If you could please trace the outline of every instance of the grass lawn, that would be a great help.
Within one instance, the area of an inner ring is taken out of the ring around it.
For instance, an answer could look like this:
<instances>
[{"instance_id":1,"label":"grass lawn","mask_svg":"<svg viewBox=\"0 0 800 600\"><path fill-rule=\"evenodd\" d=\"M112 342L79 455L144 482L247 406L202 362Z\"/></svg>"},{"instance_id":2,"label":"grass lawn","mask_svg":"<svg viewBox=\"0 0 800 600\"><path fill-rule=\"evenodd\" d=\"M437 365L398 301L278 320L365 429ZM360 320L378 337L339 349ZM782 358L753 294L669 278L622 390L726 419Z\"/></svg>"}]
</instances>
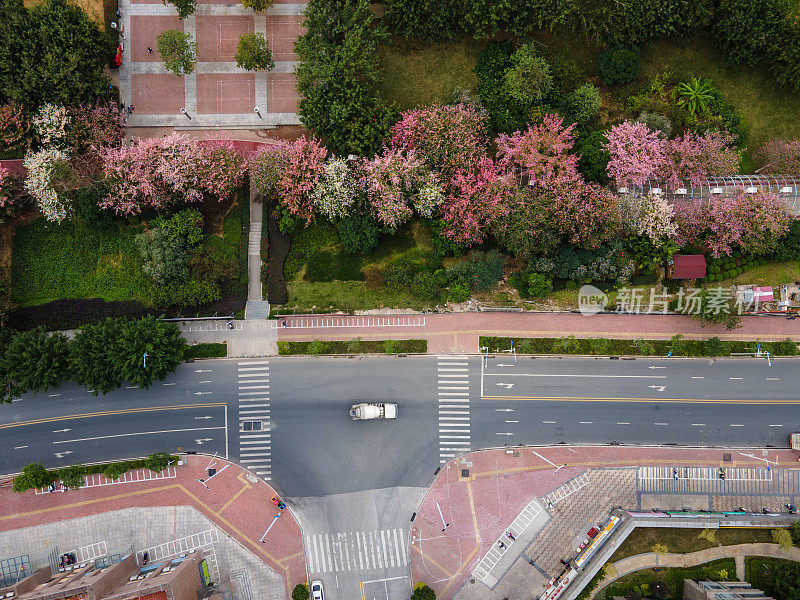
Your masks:
<instances>
[{"instance_id":1,"label":"grass lawn","mask_svg":"<svg viewBox=\"0 0 800 600\"><path fill-rule=\"evenodd\" d=\"M800 137L800 96L774 84L766 69L756 69L743 66L728 66L723 60L721 55L714 47L713 41L702 38L680 39L663 39L645 49L642 57L641 72L643 76L650 77L668 68L677 73L688 72L698 76L711 77L725 97L745 119L749 129L747 148L754 154L768 138L795 139Z\"/></svg>"},{"instance_id":2,"label":"grass lawn","mask_svg":"<svg viewBox=\"0 0 800 600\"><path fill-rule=\"evenodd\" d=\"M68 4L76 6L82 9L90 19L99 25L102 29L105 23L103 0L67 0ZM43 0L23 0L23 4L28 8L43 3Z\"/></svg>"},{"instance_id":3,"label":"grass lawn","mask_svg":"<svg viewBox=\"0 0 800 600\"><path fill-rule=\"evenodd\" d=\"M142 271L142 264L135 242L136 229L130 226L112 225L106 228L91 228L68 221L61 224L48 223L43 217L29 224L18 228L13 241L12 264L12 301L21 305L36 305L58 299L77 298L101 298L107 301L118 300L139 300L147 303L151 283Z\"/></svg>"},{"instance_id":4,"label":"grass lawn","mask_svg":"<svg viewBox=\"0 0 800 600\"><path fill-rule=\"evenodd\" d=\"M382 73L381 96L388 101L396 103L398 109L405 110L420 105L425 105L441 102L449 103L455 88L474 90L477 85L477 80L474 70L476 57L486 44L467 37L464 41L445 44L417 45L407 45L402 41L378 48Z\"/></svg>"},{"instance_id":5,"label":"grass lawn","mask_svg":"<svg viewBox=\"0 0 800 600\"><path fill-rule=\"evenodd\" d=\"M417 310L424 308L425 304L409 292L393 291L385 288L375 289L368 289L363 281L346 281L316 282L296 281L288 284L288 291L289 297L284 309L292 309L297 307L297 312L303 313L312 312L312 307L317 312L327 312L331 306L336 310L350 311L383 308L409 308Z\"/></svg>"},{"instance_id":6,"label":"grass lawn","mask_svg":"<svg viewBox=\"0 0 800 600\"><path fill-rule=\"evenodd\" d=\"M711 530L714 534L716 544L698 536L703 530L691 529L651 528L637 527L610 558L608 562L612 563L631 556L651 552L654 545L658 544L665 545L670 553L688 553L721 545L725 546L746 543L773 543L772 529L764 529L723 528L716 530Z\"/></svg>"},{"instance_id":7,"label":"grass lawn","mask_svg":"<svg viewBox=\"0 0 800 600\"><path fill-rule=\"evenodd\" d=\"M795 281L800 281L800 261L790 261L788 262L771 262L764 265L751 268L733 278L720 281L708 285L727 287L733 285L750 284L762 286L775 286L775 296L778 297L779 293L778 287L782 284L791 283Z\"/></svg>"}]
</instances>

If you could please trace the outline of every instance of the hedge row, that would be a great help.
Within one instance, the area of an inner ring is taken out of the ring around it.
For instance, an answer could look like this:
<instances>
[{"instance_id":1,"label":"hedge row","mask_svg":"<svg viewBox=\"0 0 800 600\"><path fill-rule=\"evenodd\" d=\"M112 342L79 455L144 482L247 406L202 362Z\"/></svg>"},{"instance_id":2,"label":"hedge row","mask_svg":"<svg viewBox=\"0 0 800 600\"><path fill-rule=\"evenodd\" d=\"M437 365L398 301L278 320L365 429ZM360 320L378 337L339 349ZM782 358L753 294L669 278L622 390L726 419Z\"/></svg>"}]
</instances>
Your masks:
<instances>
[{"instance_id":1,"label":"hedge row","mask_svg":"<svg viewBox=\"0 0 800 600\"><path fill-rule=\"evenodd\" d=\"M309 355L332 354L380 354L414 353L421 354L427 353L427 340L420 339L402 340L356 340L328 341L315 340L308 342L278 342L279 355Z\"/></svg>"},{"instance_id":2,"label":"hedge row","mask_svg":"<svg viewBox=\"0 0 800 600\"><path fill-rule=\"evenodd\" d=\"M44 487L57 480L61 480L64 486L70 489L79 489L83 484L83 477L94 474L103 474L109 478L116 480L125 472L136 469L147 468L154 472L161 472L169 466L177 463L180 457L164 452L156 452L146 458L86 466L82 465L75 465L60 469L48 470L38 463L32 463L23 468L22 472L13 481L13 492L20 493L30 489Z\"/></svg>"},{"instance_id":3,"label":"hedge row","mask_svg":"<svg viewBox=\"0 0 800 600\"><path fill-rule=\"evenodd\" d=\"M787 339L779 342L727 341L714 337L704 340L686 340L679 334L668 340L620 339L596 338L577 338L573 336L558 338L517 338L480 336L479 345L483 348L488 348L489 352L506 351L513 347L522 354L618 355L665 356L671 352L673 356L701 357L706 356L727 356L738 353L752 353L757 351L760 342L762 352L769 352L774 356L793 356L798 354L797 343Z\"/></svg>"},{"instance_id":4,"label":"hedge row","mask_svg":"<svg viewBox=\"0 0 800 600\"><path fill-rule=\"evenodd\" d=\"M205 358L227 357L227 345L224 343L201 343L185 347L183 355L183 360L189 360Z\"/></svg>"}]
</instances>

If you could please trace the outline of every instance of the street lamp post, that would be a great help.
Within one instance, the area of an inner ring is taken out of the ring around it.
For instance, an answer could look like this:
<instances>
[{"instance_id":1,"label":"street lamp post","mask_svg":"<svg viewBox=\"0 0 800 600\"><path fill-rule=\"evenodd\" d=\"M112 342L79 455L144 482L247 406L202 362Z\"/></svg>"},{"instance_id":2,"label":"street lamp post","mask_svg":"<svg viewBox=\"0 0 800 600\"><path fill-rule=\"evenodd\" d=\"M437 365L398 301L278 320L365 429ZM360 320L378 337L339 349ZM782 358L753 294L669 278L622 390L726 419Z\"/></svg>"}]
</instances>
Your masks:
<instances>
[{"instance_id":1,"label":"street lamp post","mask_svg":"<svg viewBox=\"0 0 800 600\"><path fill-rule=\"evenodd\" d=\"M146 351L143 355L143 368L146 369L146 359L147 355Z\"/></svg>"}]
</instances>

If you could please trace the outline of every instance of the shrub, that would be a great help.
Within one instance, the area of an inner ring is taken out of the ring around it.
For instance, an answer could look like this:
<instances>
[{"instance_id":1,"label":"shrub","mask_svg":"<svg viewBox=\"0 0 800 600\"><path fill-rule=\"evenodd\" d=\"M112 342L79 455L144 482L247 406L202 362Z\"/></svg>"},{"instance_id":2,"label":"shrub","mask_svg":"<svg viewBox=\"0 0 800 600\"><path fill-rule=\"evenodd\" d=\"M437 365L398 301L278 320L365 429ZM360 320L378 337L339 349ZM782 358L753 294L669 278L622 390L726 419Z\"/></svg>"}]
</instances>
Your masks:
<instances>
[{"instance_id":1,"label":"shrub","mask_svg":"<svg viewBox=\"0 0 800 600\"><path fill-rule=\"evenodd\" d=\"M649 341L641 339L634 339L633 343L639 354L645 356L651 356L655 354L655 349Z\"/></svg>"},{"instance_id":2,"label":"shrub","mask_svg":"<svg viewBox=\"0 0 800 600\"><path fill-rule=\"evenodd\" d=\"M613 85L627 83L637 79L639 72L639 63L640 53L638 48L628 48L621 45L617 45L599 54L598 70L601 78L606 85Z\"/></svg>"},{"instance_id":3,"label":"shrub","mask_svg":"<svg viewBox=\"0 0 800 600\"><path fill-rule=\"evenodd\" d=\"M185 19L190 15L194 13L195 9L196 0L168 0L177 8L179 19ZM165 5L167 0L164 0Z\"/></svg>"},{"instance_id":4,"label":"shrub","mask_svg":"<svg viewBox=\"0 0 800 600\"><path fill-rule=\"evenodd\" d=\"M197 209L190 208L182 210L168 217L159 216L151 221L151 227L164 229L172 239L183 240L191 247L196 245L203 239L203 217L201 212Z\"/></svg>"},{"instance_id":5,"label":"shrub","mask_svg":"<svg viewBox=\"0 0 800 600\"><path fill-rule=\"evenodd\" d=\"M441 288L432 272L428 271L423 271L415 274L410 287L411 293L418 298L427 301L435 298L439 295Z\"/></svg>"},{"instance_id":6,"label":"shrub","mask_svg":"<svg viewBox=\"0 0 800 600\"><path fill-rule=\"evenodd\" d=\"M352 254L367 254L373 250L377 245L381 234L383 230L375 220L369 216L359 213L357 213L341 219L337 225L340 240L345 251Z\"/></svg>"},{"instance_id":7,"label":"shrub","mask_svg":"<svg viewBox=\"0 0 800 600\"><path fill-rule=\"evenodd\" d=\"M789 529L790 534L795 545L800 546L800 521L794 521Z\"/></svg>"},{"instance_id":8,"label":"shrub","mask_svg":"<svg viewBox=\"0 0 800 600\"><path fill-rule=\"evenodd\" d=\"M61 480L64 487L72 490L76 490L83 486L85 482L84 475L84 469L82 465L75 465L58 470L56 473L56 477Z\"/></svg>"},{"instance_id":9,"label":"shrub","mask_svg":"<svg viewBox=\"0 0 800 600\"><path fill-rule=\"evenodd\" d=\"M729 356L731 352L730 345L726 342L722 341L719 337L714 336L704 341L704 347L705 355L713 357L725 356Z\"/></svg>"},{"instance_id":10,"label":"shrub","mask_svg":"<svg viewBox=\"0 0 800 600\"><path fill-rule=\"evenodd\" d=\"M592 338L590 341L590 346L593 354L600 355L607 355L611 354L611 340L604 338Z\"/></svg>"},{"instance_id":11,"label":"shrub","mask_svg":"<svg viewBox=\"0 0 800 600\"><path fill-rule=\"evenodd\" d=\"M773 343L773 351L776 355L783 356L794 356L798 354L797 342L793 341L787 337L786 339L778 342Z\"/></svg>"},{"instance_id":12,"label":"shrub","mask_svg":"<svg viewBox=\"0 0 800 600\"><path fill-rule=\"evenodd\" d=\"M117 462L115 463L111 463L104 468L103 474L107 477L113 480L117 480L122 474L129 470L127 464L123 462Z\"/></svg>"},{"instance_id":13,"label":"shrub","mask_svg":"<svg viewBox=\"0 0 800 600\"><path fill-rule=\"evenodd\" d=\"M167 284L154 286L151 290L151 302L155 307L164 308L172 306L191 307L217 302L221 297L221 289L215 280L192 280L185 282L176 281Z\"/></svg>"},{"instance_id":14,"label":"shrub","mask_svg":"<svg viewBox=\"0 0 800 600\"><path fill-rule=\"evenodd\" d=\"M794 544L792 536L789 530L784 528L777 528L772 530L772 536L775 543L780 545L784 549L794 548Z\"/></svg>"},{"instance_id":15,"label":"shrub","mask_svg":"<svg viewBox=\"0 0 800 600\"><path fill-rule=\"evenodd\" d=\"M602 104L602 100L598 89L590 83L586 83L573 91L567 98L567 105L569 113L579 125L585 124L596 117Z\"/></svg>"},{"instance_id":16,"label":"shrub","mask_svg":"<svg viewBox=\"0 0 800 600\"><path fill-rule=\"evenodd\" d=\"M673 355L680 356L684 356L689 354L688 350L689 346L688 341L684 339L682 334L677 334L671 338L669 347L670 351Z\"/></svg>"},{"instance_id":17,"label":"shrub","mask_svg":"<svg viewBox=\"0 0 800 600\"><path fill-rule=\"evenodd\" d=\"M537 273L530 273L527 277L527 283L526 290L528 295L535 298L546 298L553 290L552 281L544 275Z\"/></svg>"},{"instance_id":18,"label":"shrub","mask_svg":"<svg viewBox=\"0 0 800 600\"><path fill-rule=\"evenodd\" d=\"M637 119L637 122L645 124L651 131L660 132L659 135L662 139L669 139L672 129L671 121L666 117L658 113L642 111Z\"/></svg>"},{"instance_id":19,"label":"shrub","mask_svg":"<svg viewBox=\"0 0 800 600\"><path fill-rule=\"evenodd\" d=\"M426 584L419 581L414 587L412 593L411 600L436 600L436 595L433 589Z\"/></svg>"},{"instance_id":20,"label":"shrub","mask_svg":"<svg viewBox=\"0 0 800 600\"><path fill-rule=\"evenodd\" d=\"M551 89L553 85L553 80L548 62L538 53L534 44L525 44L517 49L511 57L509 67L504 76L504 85L506 93L512 98L524 105L531 105L540 101Z\"/></svg>"},{"instance_id":21,"label":"shrub","mask_svg":"<svg viewBox=\"0 0 800 600\"><path fill-rule=\"evenodd\" d=\"M581 342L573 336L558 338L553 344L552 349L554 354L580 354L582 350Z\"/></svg>"},{"instance_id":22,"label":"shrub","mask_svg":"<svg viewBox=\"0 0 800 600\"><path fill-rule=\"evenodd\" d=\"M310 594L307 584L303 583L295 586L292 591L292 600L309 600Z\"/></svg>"},{"instance_id":23,"label":"shrub","mask_svg":"<svg viewBox=\"0 0 800 600\"><path fill-rule=\"evenodd\" d=\"M603 185L607 184L608 178L606 172L608 163L610 159L610 154L605 146L606 139L603 131L599 130L586 134L579 135L575 143L574 151L579 157L577 165L579 171L586 180Z\"/></svg>"},{"instance_id":24,"label":"shrub","mask_svg":"<svg viewBox=\"0 0 800 600\"><path fill-rule=\"evenodd\" d=\"M395 354L399 352L399 345L396 340L386 340L384 344L384 350L387 355Z\"/></svg>"},{"instance_id":25,"label":"shrub","mask_svg":"<svg viewBox=\"0 0 800 600\"><path fill-rule=\"evenodd\" d=\"M362 341L360 337L356 337L356 338L348 341L346 347L346 352L354 354L359 352Z\"/></svg>"},{"instance_id":26,"label":"shrub","mask_svg":"<svg viewBox=\"0 0 800 600\"><path fill-rule=\"evenodd\" d=\"M141 255L144 262L143 271L157 283L166 283L172 281L185 281L189 275L188 264L189 256L185 240L173 237L167 229L156 228L148 232L145 232L137 236L136 241Z\"/></svg>"},{"instance_id":27,"label":"shrub","mask_svg":"<svg viewBox=\"0 0 800 600\"><path fill-rule=\"evenodd\" d=\"M183 355L183 360L191 360L203 358L227 357L227 345L224 343L201 343L185 347Z\"/></svg>"},{"instance_id":28,"label":"shrub","mask_svg":"<svg viewBox=\"0 0 800 600\"><path fill-rule=\"evenodd\" d=\"M39 463L31 463L23 468L20 474L14 479L13 486L13 491L17 493L21 493L29 489L37 489L49 484L52 480L52 475Z\"/></svg>"},{"instance_id":29,"label":"shrub","mask_svg":"<svg viewBox=\"0 0 800 600\"><path fill-rule=\"evenodd\" d=\"M470 297L470 286L468 281L465 278L461 277L451 284L448 293L448 301L455 303L459 303L467 301Z\"/></svg>"},{"instance_id":30,"label":"shrub","mask_svg":"<svg viewBox=\"0 0 800 600\"><path fill-rule=\"evenodd\" d=\"M322 354L327 353L328 349L328 345L324 342L320 340L313 340L309 345L307 350L308 354L315 356Z\"/></svg>"}]
</instances>

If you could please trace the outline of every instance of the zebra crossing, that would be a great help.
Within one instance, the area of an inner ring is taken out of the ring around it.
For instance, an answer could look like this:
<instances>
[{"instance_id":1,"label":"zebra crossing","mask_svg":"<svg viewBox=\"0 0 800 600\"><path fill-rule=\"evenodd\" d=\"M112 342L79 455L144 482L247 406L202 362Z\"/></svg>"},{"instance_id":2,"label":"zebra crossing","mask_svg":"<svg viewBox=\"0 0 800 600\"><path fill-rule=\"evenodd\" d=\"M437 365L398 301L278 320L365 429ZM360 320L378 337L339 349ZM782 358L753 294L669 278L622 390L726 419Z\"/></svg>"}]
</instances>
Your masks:
<instances>
[{"instance_id":1,"label":"zebra crossing","mask_svg":"<svg viewBox=\"0 0 800 600\"><path fill-rule=\"evenodd\" d=\"M330 534L313 534L304 536L305 554L308 563L309 573L321 573L351 571L360 571L404 567L408 566L408 550L407 541L403 530L399 528L368 531L342 532Z\"/></svg>"},{"instance_id":2,"label":"zebra crossing","mask_svg":"<svg viewBox=\"0 0 800 600\"><path fill-rule=\"evenodd\" d=\"M269 360L248 360L238 362L238 408L239 430L239 462L246 468L265 480L271 480L271 457Z\"/></svg>"},{"instance_id":3,"label":"zebra crossing","mask_svg":"<svg viewBox=\"0 0 800 600\"><path fill-rule=\"evenodd\" d=\"M437 358L439 441L440 463L445 464L451 459L470 450L470 397L468 356L460 356L442 355Z\"/></svg>"},{"instance_id":4,"label":"zebra crossing","mask_svg":"<svg viewBox=\"0 0 800 600\"><path fill-rule=\"evenodd\" d=\"M767 468L739 467L725 467L721 469L726 478L720 479L720 467L643 466L638 468L637 477L639 492L738 493L773 493L775 489L775 471Z\"/></svg>"},{"instance_id":5,"label":"zebra crossing","mask_svg":"<svg viewBox=\"0 0 800 600\"><path fill-rule=\"evenodd\" d=\"M589 479L585 471L571 480L560 486L544 497L545 500L550 500L554 504L576 492L589 483Z\"/></svg>"}]
</instances>

